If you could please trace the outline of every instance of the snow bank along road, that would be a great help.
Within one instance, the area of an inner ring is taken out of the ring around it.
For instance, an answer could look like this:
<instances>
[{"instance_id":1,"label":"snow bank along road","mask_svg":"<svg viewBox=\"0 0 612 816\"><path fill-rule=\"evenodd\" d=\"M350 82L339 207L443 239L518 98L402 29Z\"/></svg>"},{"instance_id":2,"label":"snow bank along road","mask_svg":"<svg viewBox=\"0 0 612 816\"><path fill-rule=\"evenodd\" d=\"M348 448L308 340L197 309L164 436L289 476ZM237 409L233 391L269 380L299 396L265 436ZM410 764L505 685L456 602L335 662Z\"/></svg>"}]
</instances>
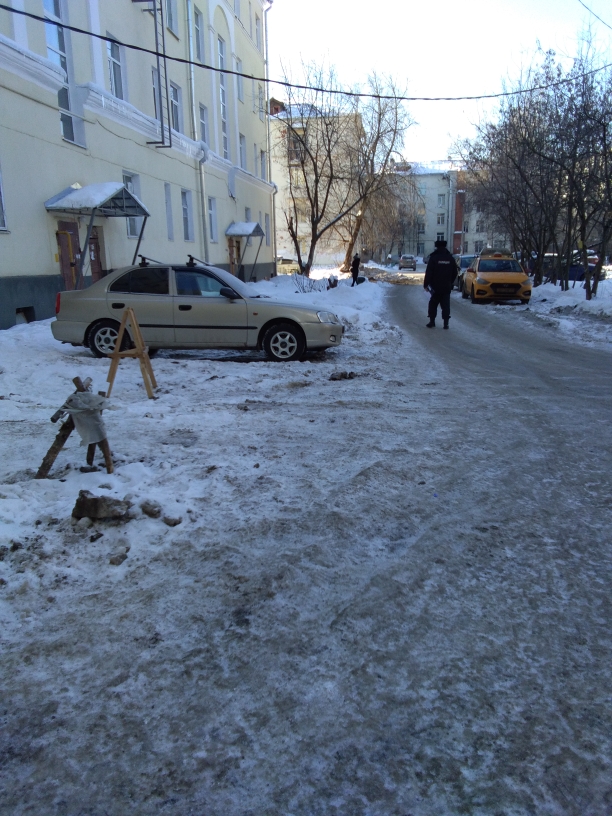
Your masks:
<instances>
[{"instance_id":1,"label":"snow bank along road","mask_svg":"<svg viewBox=\"0 0 612 816\"><path fill-rule=\"evenodd\" d=\"M610 442L610 351L571 344L518 310L471 306L454 298L450 332L426 330L426 297L420 288L367 284L319 296L349 323L341 349L304 363L231 362L207 353L161 354L153 363L161 390L155 403L145 399L136 364L121 363L106 422L117 465L116 474L78 472L85 453L72 438L46 482L31 478L55 432L47 419L70 392L72 376L93 376L95 390L103 386L109 363L51 341L47 325L20 326L0 336L0 448L1 583L0 814L263 816L400 816L563 814L601 816L612 812ZM69 515L80 487L133 501L134 518L124 525L72 526ZM181 524L171 527L139 512L144 498L156 501ZM351 380L329 381L339 369L358 374ZM128 559L113 567L108 557L127 550Z\"/></svg>"}]
</instances>

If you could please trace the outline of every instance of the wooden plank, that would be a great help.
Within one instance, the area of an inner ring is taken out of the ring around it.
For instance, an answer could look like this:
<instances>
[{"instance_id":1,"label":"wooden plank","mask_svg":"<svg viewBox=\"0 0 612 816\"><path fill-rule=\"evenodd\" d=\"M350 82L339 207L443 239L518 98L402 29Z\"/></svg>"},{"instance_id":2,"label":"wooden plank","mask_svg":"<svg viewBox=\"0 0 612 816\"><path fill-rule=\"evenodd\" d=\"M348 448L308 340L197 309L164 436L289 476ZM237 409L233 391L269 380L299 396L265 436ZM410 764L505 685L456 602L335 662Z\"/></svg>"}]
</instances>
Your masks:
<instances>
[{"instance_id":1,"label":"wooden plank","mask_svg":"<svg viewBox=\"0 0 612 816\"><path fill-rule=\"evenodd\" d=\"M72 417L70 416L62 425L53 443L46 454L36 475L35 479L42 479L46 478L58 455L71 433L75 427Z\"/></svg>"}]
</instances>

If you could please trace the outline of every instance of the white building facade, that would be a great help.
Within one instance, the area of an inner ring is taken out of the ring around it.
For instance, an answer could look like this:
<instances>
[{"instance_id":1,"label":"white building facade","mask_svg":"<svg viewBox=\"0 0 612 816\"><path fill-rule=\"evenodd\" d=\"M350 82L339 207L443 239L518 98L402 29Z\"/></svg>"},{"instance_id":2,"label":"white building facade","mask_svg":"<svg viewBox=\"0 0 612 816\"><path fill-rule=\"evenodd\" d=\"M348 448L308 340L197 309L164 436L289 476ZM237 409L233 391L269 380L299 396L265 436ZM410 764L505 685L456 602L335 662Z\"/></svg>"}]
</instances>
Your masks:
<instances>
[{"instance_id":1,"label":"white building facade","mask_svg":"<svg viewBox=\"0 0 612 816\"><path fill-rule=\"evenodd\" d=\"M233 272L248 281L274 275L273 186L269 180L269 142L266 100L265 36L267 0L81 0L12 0L13 12L28 11L34 18L0 9L0 328L52 316L56 292L79 285L81 265L85 285L112 270L132 263L135 251L159 262L184 263L189 255ZM67 189L121 182L143 205L149 217L141 237L143 217L110 218L46 210L45 203ZM231 224L258 222L264 231L263 239L225 236ZM249 78L213 71L208 66L249 74Z\"/></svg>"}]
</instances>

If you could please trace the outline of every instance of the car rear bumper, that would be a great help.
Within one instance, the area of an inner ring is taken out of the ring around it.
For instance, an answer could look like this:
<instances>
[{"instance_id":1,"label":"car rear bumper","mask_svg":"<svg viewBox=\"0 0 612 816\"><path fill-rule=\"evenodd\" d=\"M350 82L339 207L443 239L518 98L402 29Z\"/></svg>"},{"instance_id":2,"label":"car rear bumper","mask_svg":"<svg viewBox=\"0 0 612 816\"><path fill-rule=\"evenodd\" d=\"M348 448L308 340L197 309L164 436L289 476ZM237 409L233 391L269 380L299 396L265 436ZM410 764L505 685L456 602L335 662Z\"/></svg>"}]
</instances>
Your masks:
<instances>
[{"instance_id":1,"label":"car rear bumper","mask_svg":"<svg viewBox=\"0 0 612 816\"><path fill-rule=\"evenodd\" d=\"M83 345L88 324L84 322L80 322L65 320L56 320L51 323L51 330L55 339L61 342L66 342L79 345Z\"/></svg>"}]
</instances>

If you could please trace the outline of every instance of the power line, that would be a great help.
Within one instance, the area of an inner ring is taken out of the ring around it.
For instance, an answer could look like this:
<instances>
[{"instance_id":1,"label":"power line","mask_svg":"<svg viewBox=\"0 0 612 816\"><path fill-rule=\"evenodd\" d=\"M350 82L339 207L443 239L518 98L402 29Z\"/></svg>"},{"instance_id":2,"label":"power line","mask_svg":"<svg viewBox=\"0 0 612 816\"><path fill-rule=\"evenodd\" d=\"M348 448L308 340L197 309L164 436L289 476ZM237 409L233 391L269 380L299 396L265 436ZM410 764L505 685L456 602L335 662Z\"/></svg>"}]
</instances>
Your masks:
<instances>
[{"instance_id":1,"label":"power line","mask_svg":"<svg viewBox=\"0 0 612 816\"><path fill-rule=\"evenodd\" d=\"M607 23L583 2L583 0L578 0L578 1L585 9L605 26L610 29L612 30L612 26Z\"/></svg>"},{"instance_id":2,"label":"power line","mask_svg":"<svg viewBox=\"0 0 612 816\"><path fill-rule=\"evenodd\" d=\"M123 42L113 37L98 34L63 22L59 22L0 3L0 9L30 18L48 25L54 26L106 42L115 43L127 49L148 54L157 57L164 57L170 61L228 75L241 77L292 89L313 91L319 93L388 101L407 102L436 102L473 101L506 98L554 88L575 81L576 77L562 79L551 83L533 86L528 88L491 94L453 97L416 97L367 93L325 88L260 77L228 69L222 69L206 64L164 54L160 52L130 43ZM612 62L581 74L582 79L612 67Z\"/></svg>"}]
</instances>

